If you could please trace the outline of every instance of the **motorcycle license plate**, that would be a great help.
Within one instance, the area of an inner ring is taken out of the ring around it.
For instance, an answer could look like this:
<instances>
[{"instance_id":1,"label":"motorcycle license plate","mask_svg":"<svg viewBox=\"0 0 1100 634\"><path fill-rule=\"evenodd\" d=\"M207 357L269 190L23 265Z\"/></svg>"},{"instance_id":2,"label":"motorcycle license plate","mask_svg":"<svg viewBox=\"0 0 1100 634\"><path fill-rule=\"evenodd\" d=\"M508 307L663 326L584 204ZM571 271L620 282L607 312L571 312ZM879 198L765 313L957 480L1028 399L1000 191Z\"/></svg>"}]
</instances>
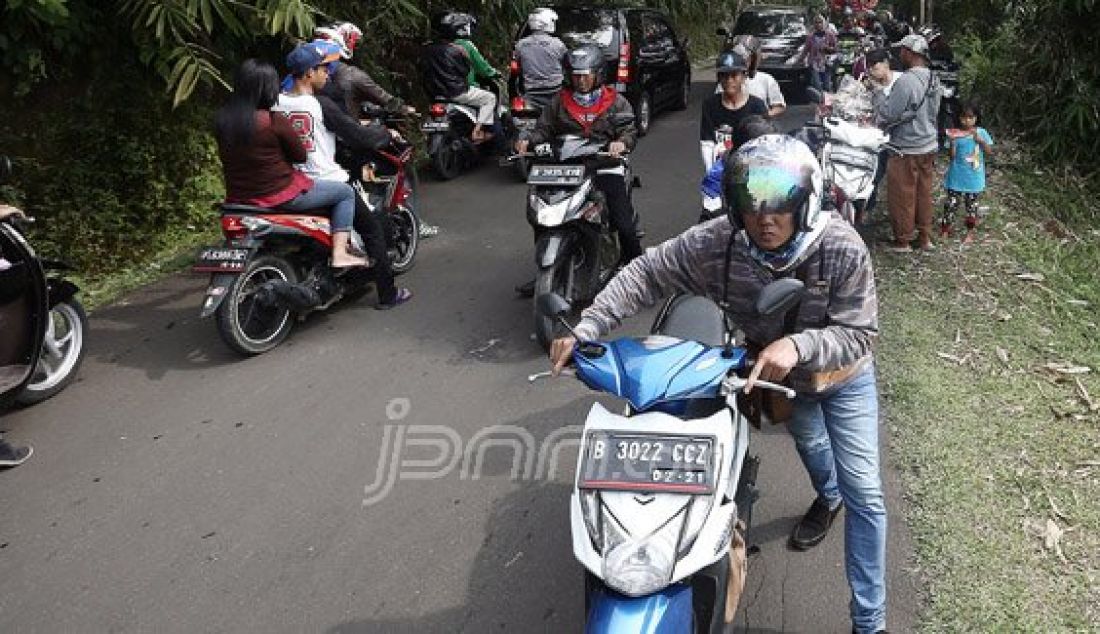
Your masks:
<instances>
[{"instance_id":1,"label":"motorcycle license plate","mask_svg":"<svg viewBox=\"0 0 1100 634\"><path fill-rule=\"evenodd\" d=\"M441 121L439 122L431 121L422 123L421 128L423 132L438 132L450 130L450 125L448 121Z\"/></svg>"},{"instance_id":2,"label":"motorcycle license plate","mask_svg":"<svg viewBox=\"0 0 1100 634\"><path fill-rule=\"evenodd\" d=\"M529 172L527 183L531 185L579 185L584 179L584 167L580 165L534 165Z\"/></svg>"},{"instance_id":3,"label":"motorcycle license plate","mask_svg":"<svg viewBox=\"0 0 1100 634\"><path fill-rule=\"evenodd\" d=\"M234 247L220 247L207 247L201 250L191 271L198 273L239 273L244 271L249 259L251 249Z\"/></svg>"},{"instance_id":4,"label":"motorcycle license plate","mask_svg":"<svg viewBox=\"0 0 1100 634\"><path fill-rule=\"evenodd\" d=\"M714 436L636 434L604 431L594 431L587 434L577 488L590 489L660 492L694 494L706 494L714 491L715 481Z\"/></svg>"}]
</instances>

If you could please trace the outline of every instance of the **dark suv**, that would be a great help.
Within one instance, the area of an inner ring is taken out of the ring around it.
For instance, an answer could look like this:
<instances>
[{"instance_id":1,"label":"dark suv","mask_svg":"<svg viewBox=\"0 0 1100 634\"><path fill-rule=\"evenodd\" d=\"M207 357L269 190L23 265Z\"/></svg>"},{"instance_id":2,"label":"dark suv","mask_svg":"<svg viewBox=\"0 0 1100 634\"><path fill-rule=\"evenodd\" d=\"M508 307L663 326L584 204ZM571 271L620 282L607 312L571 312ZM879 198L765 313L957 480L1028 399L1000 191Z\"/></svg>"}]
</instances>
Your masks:
<instances>
[{"instance_id":1,"label":"dark suv","mask_svg":"<svg viewBox=\"0 0 1100 634\"><path fill-rule=\"evenodd\" d=\"M739 14L732 30L718 29L718 34L727 37L727 44L737 35L754 35L761 44L759 69L771 74L781 85L788 99L801 98L808 75L808 68L804 59L794 64L791 60L796 56L806 39L809 22L809 14L806 7L754 5L743 8Z\"/></svg>"},{"instance_id":2,"label":"dark suv","mask_svg":"<svg viewBox=\"0 0 1100 634\"><path fill-rule=\"evenodd\" d=\"M555 34L570 48L583 43L597 43L603 50L607 64L605 80L628 98L634 108L639 135L644 135L648 130L653 114L663 109L685 109L688 104L691 82L691 67L687 51L687 41L677 36L667 16L659 11L637 8L563 7L551 6L559 17ZM517 99L522 93L522 70L513 59L509 84L510 100L513 106L523 103ZM525 23L517 34L517 41L530 33Z\"/></svg>"}]
</instances>

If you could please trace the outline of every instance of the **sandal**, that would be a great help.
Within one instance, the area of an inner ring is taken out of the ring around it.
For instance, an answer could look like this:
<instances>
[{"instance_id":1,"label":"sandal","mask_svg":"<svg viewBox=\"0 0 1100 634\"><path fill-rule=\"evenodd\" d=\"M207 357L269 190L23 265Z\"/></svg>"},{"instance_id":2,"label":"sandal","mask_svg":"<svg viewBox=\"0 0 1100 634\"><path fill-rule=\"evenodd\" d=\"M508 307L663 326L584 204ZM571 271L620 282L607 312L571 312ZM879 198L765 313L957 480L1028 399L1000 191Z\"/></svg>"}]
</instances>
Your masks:
<instances>
[{"instance_id":1,"label":"sandal","mask_svg":"<svg viewBox=\"0 0 1100 634\"><path fill-rule=\"evenodd\" d=\"M414 296L410 289L402 287L398 289L394 299L390 302L381 302L376 305L376 310L388 310L408 301Z\"/></svg>"}]
</instances>

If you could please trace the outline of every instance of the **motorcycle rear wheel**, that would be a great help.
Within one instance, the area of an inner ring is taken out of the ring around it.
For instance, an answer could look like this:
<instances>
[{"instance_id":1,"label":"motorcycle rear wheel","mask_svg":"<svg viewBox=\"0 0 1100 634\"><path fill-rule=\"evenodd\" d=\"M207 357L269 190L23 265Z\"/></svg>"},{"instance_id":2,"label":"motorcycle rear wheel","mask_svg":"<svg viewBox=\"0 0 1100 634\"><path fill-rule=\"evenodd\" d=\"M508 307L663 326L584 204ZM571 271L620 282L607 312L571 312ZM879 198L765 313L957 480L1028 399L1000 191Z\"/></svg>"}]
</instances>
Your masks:
<instances>
[{"instance_id":1,"label":"motorcycle rear wheel","mask_svg":"<svg viewBox=\"0 0 1100 634\"><path fill-rule=\"evenodd\" d=\"M24 389L14 400L21 405L31 405L48 399L67 387L75 378L85 353L85 334L88 330L88 320L84 309L78 300L73 298L57 304L49 310L49 320L44 338L44 345L33 377Z\"/></svg>"},{"instance_id":2,"label":"motorcycle rear wheel","mask_svg":"<svg viewBox=\"0 0 1100 634\"><path fill-rule=\"evenodd\" d=\"M248 356L258 355L269 351L277 346L287 337L293 326L293 316L290 309L280 306L264 306L257 300L256 293L265 282L279 280L293 284L297 282L297 276L292 266L285 259L272 255L263 255L250 262L246 268L233 284L216 313L218 333L229 347L240 354Z\"/></svg>"},{"instance_id":3,"label":"motorcycle rear wheel","mask_svg":"<svg viewBox=\"0 0 1100 634\"><path fill-rule=\"evenodd\" d=\"M439 179L444 181L452 179L460 174L462 165L460 144L454 137L447 135L432 156L432 163L435 174Z\"/></svg>"}]
</instances>

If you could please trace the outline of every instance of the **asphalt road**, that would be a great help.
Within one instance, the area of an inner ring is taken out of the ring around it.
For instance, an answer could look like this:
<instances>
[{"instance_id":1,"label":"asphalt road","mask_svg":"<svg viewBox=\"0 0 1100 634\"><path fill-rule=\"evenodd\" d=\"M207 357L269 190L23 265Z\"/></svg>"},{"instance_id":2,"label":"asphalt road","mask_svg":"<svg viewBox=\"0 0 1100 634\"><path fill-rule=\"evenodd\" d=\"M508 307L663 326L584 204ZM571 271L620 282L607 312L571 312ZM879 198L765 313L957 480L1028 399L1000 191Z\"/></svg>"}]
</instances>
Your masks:
<instances>
[{"instance_id":1,"label":"asphalt road","mask_svg":"<svg viewBox=\"0 0 1100 634\"><path fill-rule=\"evenodd\" d=\"M595 396L570 379L529 384L524 377L548 366L533 338L531 302L516 298L511 287L532 275L531 237L523 215L524 188L505 170L489 165L447 184L428 183L422 193L424 214L443 231L424 245L415 269L402 280L417 293L412 303L394 311L376 312L368 299L310 319L281 348L259 358L239 359L223 346L211 322L197 319L205 278L175 275L93 315L89 351L78 382L50 402L6 414L0 424L11 441L34 444L36 454L26 465L0 473L0 632L573 632L584 622L581 571L571 554L567 504L577 430ZM751 632L845 632L850 628L840 526L808 554L787 551L786 536L813 496L787 433L775 427L754 435L754 450L762 456L760 500L750 541L761 548L752 558L739 623ZM701 166L696 139L699 101L713 84L698 83L691 109L659 117L635 155L643 186L635 195L651 244L676 234L696 218ZM898 632L912 629L916 592L894 475L888 471L890 526L890 628ZM636 319L628 330L643 333L652 318ZM784 124L808 114L798 106Z\"/></svg>"}]
</instances>

